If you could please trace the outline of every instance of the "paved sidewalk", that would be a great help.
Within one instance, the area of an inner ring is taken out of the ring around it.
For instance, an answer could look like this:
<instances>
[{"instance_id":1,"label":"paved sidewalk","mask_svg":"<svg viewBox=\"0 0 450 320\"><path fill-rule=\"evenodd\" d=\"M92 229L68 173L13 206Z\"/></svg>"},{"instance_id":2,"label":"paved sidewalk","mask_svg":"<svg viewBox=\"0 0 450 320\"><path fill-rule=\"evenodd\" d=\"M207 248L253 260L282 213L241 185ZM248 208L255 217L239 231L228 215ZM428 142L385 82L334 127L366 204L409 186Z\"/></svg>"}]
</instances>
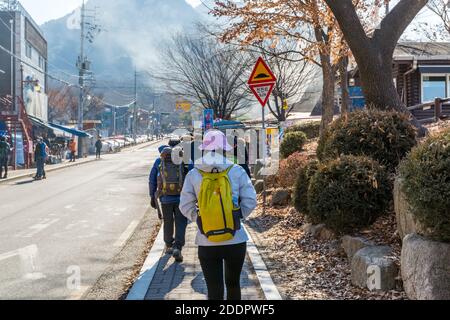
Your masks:
<instances>
[{"instance_id":1,"label":"paved sidewalk","mask_svg":"<svg viewBox=\"0 0 450 320\"><path fill-rule=\"evenodd\" d=\"M205 300L207 297L207 290L203 275L197 254L197 247L195 244L196 224L190 223L187 230L186 237L186 245L183 250L184 262L180 264L176 263L172 257L168 255L162 256L160 260L155 274L145 297L146 300ZM252 268L249 258L247 257L241 277L242 300L264 300L264 295L260 288L258 280Z\"/></svg>"}]
</instances>

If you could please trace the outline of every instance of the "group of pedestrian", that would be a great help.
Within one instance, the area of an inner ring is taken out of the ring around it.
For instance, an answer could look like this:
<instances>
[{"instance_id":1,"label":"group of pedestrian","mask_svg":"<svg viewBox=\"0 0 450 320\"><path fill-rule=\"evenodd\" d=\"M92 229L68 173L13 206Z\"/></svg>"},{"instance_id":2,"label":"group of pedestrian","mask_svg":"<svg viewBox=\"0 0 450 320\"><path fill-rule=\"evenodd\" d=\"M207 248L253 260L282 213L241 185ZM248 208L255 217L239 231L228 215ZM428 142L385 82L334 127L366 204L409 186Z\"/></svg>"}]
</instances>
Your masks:
<instances>
[{"instance_id":1,"label":"group of pedestrian","mask_svg":"<svg viewBox=\"0 0 450 320\"><path fill-rule=\"evenodd\" d=\"M45 164L49 154L49 143L47 139L43 137L37 137L35 142L34 155L34 160L36 164L36 173L34 177L35 180L39 180L46 179ZM11 146L6 140L6 136L0 136L0 179L6 179L8 175L8 166L9 154L11 151ZM69 162L76 162L77 144L74 138L69 141L68 146L70 157ZM103 144L100 135L95 143L96 155L96 159L100 159Z\"/></svg>"},{"instance_id":2,"label":"group of pedestrian","mask_svg":"<svg viewBox=\"0 0 450 320\"><path fill-rule=\"evenodd\" d=\"M153 165L149 179L151 206L157 209L163 220L164 239L166 247L165 254L171 254L177 262L183 262L182 249L185 243L185 235L188 221L195 222L198 230L195 241L198 248L198 256L208 289L208 300L224 300L225 285L228 300L241 300L240 277L245 259L248 237L240 222L249 216L257 205L256 193L250 178L248 167L245 163L237 163L237 159L231 161L223 154L233 152L237 145L231 146L222 132L217 130L209 130L201 141L192 138L190 144L183 143L184 148L188 147L191 154L189 161L180 163L175 159L181 159L184 151L179 141L171 140L169 144L159 147L160 156ZM197 153L200 158L194 158ZM197 147L200 152L195 152Z\"/></svg>"}]
</instances>

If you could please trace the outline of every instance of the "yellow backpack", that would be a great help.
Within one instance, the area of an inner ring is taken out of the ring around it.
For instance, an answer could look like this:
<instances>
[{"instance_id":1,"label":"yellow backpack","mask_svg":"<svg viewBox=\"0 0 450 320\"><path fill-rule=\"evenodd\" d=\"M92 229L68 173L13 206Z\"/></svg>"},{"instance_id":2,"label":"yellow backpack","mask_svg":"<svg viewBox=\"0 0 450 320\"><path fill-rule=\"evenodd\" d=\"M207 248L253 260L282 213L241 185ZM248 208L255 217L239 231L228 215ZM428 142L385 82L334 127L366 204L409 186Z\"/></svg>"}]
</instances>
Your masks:
<instances>
[{"instance_id":1,"label":"yellow backpack","mask_svg":"<svg viewBox=\"0 0 450 320\"><path fill-rule=\"evenodd\" d=\"M231 183L228 176L232 166L223 172L209 173L198 170L203 177L198 198L199 213L197 223L201 233L205 235L210 242L223 242L233 239L236 231L240 229L240 225L241 213L240 208L235 207L233 203Z\"/></svg>"}]
</instances>

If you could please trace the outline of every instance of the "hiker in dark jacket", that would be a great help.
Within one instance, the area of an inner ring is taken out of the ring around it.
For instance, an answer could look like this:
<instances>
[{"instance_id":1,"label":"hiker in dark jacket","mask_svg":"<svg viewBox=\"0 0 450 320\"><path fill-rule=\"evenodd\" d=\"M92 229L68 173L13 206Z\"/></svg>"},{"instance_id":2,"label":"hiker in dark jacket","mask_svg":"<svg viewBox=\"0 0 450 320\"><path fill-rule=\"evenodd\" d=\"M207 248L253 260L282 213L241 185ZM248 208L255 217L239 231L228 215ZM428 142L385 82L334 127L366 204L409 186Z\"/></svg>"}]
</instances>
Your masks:
<instances>
[{"instance_id":1,"label":"hiker in dark jacket","mask_svg":"<svg viewBox=\"0 0 450 320\"><path fill-rule=\"evenodd\" d=\"M45 168L45 161L47 157L47 146L43 140L42 138L37 138L37 143L35 149L35 160L37 168L37 172L35 178L37 180L46 179Z\"/></svg>"},{"instance_id":2,"label":"hiker in dark jacket","mask_svg":"<svg viewBox=\"0 0 450 320\"><path fill-rule=\"evenodd\" d=\"M6 138L2 135L0 138L0 179L5 179L7 178L8 168L8 157L11 149L10 145L6 142ZM3 168L5 172L3 177Z\"/></svg>"},{"instance_id":3,"label":"hiker in dark jacket","mask_svg":"<svg viewBox=\"0 0 450 320\"><path fill-rule=\"evenodd\" d=\"M95 144L96 154L96 159L100 159L101 157L101 152L103 145L101 139L101 137L99 137Z\"/></svg>"},{"instance_id":4,"label":"hiker in dark jacket","mask_svg":"<svg viewBox=\"0 0 450 320\"><path fill-rule=\"evenodd\" d=\"M158 203L158 197L161 204L162 216L164 224L164 241L166 245L166 254L171 254L177 262L182 262L183 258L181 251L185 244L185 236L187 224L187 220L181 213L179 209L180 195L160 195L161 190L158 190L158 178L161 174L160 170L162 162L161 156L155 162L152 168L149 178L149 193L151 200L151 206L155 209L157 209ZM171 152L172 148L169 146L159 146L159 151L162 156L166 152ZM176 143L171 143L171 145L176 145Z\"/></svg>"}]
</instances>

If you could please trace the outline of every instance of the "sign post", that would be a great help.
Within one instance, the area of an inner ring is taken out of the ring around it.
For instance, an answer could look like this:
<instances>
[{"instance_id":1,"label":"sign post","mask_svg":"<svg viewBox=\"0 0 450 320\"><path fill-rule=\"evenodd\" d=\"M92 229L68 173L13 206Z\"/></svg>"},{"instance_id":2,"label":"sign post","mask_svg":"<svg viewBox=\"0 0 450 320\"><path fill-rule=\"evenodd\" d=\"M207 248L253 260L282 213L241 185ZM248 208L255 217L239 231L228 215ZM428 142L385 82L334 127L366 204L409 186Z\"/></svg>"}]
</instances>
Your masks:
<instances>
[{"instance_id":1,"label":"sign post","mask_svg":"<svg viewBox=\"0 0 450 320\"><path fill-rule=\"evenodd\" d=\"M214 127L214 110L212 109L205 109L203 115L203 126L204 132L206 132Z\"/></svg>"},{"instance_id":2,"label":"sign post","mask_svg":"<svg viewBox=\"0 0 450 320\"><path fill-rule=\"evenodd\" d=\"M262 150L263 156L263 160L264 168L266 165L266 160L267 144L266 140L267 136L266 130L265 115L265 106L267 103L274 88L276 82L276 78L268 65L261 56L257 61L255 65L249 80L248 79L248 84L251 90L257 99L260 103L262 107L262 119L263 141L263 146ZM265 214L266 208L266 179L263 173L263 214Z\"/></svg>"}]
</instances>

